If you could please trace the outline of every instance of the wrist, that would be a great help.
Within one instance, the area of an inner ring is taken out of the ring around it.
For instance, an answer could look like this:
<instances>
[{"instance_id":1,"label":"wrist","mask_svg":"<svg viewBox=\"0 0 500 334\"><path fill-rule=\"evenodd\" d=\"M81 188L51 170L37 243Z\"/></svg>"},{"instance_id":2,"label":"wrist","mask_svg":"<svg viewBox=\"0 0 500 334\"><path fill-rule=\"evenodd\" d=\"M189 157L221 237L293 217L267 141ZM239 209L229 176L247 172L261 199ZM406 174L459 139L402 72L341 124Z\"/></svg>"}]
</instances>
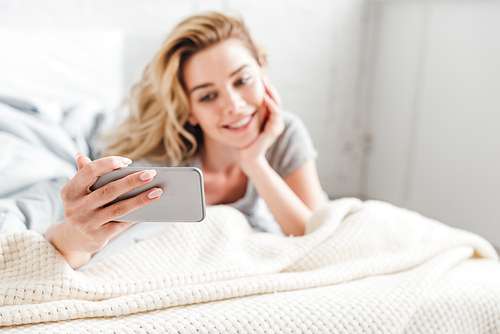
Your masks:
<instances>
[{"instance_id":1,"label":"wrist","mask_svg":"<svg viewBox=\"0 0 500 334\"><path fill-rule=\"evenodd\" d=\"M74 269L79 267L88 262L92 256L92 253L75 249L75 244L74 239L72 242L71 234L68 229L67 222L64 220L51 226L45 235L46 240L50 242L54 247L63 257L70 266Z\"/></svg>"},{"instance_id":2,"label":"wrist","mask_svg":"<svg viewBox=\"0 0 500 334\"><path fill-rule=\"evenodd\" d=\"M265 156L259 156L251 160L245 161L241 161L240 165L243 171L249 178L253 178L253 176L262 173L266 168L270 168L269 162L267 160Z\"/></svg>"}]
</instances>

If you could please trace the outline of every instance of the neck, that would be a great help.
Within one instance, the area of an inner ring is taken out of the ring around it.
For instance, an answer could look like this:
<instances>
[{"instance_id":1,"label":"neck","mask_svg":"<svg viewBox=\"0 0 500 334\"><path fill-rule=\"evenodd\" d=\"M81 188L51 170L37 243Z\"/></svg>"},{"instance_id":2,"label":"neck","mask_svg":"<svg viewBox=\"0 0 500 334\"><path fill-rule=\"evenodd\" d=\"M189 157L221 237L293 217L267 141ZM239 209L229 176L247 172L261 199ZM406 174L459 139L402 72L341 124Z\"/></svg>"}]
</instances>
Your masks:
<instances>
[{"instance_id":1,"label":"neck","mask_svg":"<svg viewBox=\"0 0 500 334\"><path fill-rule=\"evenodd\" d=\"M201 151L201 159L204 171L211 172L226 172L232 170L237 167L239 167L239 164L237 154L237 149L213 142L205 142Z\"/></svg>"}]
</instances>

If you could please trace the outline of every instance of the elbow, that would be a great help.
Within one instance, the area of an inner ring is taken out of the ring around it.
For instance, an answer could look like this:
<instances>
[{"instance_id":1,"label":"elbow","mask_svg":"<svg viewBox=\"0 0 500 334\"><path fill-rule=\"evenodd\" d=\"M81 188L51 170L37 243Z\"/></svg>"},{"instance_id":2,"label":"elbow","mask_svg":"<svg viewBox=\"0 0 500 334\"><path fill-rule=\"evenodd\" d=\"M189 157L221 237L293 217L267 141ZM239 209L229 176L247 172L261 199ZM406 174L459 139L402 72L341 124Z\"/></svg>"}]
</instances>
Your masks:
<instances>
[{"instance_id":1,"label":"elbow","mask_svg":"<svg viewBox=\"0 0 500 334\"><path fill-rule=\"evenodd\" d=\"M294 233L291 233L286 236L290 236L288 237L292 236L295 237L304 236L305 232L305 229L303 229Z\"/></svg>"},{"instance_id":2,"label":"elbow","mask_svg":"<svg viewBox=\"0 0 500 334\"><path fill-rule=\"evenodd\" d=\"M307 223L309 219L301 219L299 220L294 222L296 223L291 226L289 226L286 230L284 229L283 231L286 236L302 236L305 234L306 228ZM310 217L311 216L307 217L310 218Z\"/></svg>"}]
</instances>

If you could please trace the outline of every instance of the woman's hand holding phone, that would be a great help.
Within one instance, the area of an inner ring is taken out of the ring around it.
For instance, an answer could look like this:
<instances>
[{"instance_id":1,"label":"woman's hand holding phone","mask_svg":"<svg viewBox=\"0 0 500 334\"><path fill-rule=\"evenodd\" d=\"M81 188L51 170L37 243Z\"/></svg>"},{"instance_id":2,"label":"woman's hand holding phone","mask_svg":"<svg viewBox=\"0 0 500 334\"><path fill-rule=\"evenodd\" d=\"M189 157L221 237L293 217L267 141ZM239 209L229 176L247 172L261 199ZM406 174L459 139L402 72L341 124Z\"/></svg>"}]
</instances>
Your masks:
<instances>
[{"instance_id":1,"label":"woman's hand holding phone","mask_svg":"<svg viewBox=\"0 0 500 334\"><path fill-rule=\"evenodd\" d=\"M128 222L114 222L113 220L147 204L154 202L161 196L162 192L161 188L155 188L131 198L106 206L111 201L133 189L138 188L152 181L156 173L153 169L132 174L124 178L108 184L95 191L89 190L99 177L114 170L126 167L131 163L130 159L118 157L107 157L92 161L80 153L77 157L78 172L66 185L61 192L64 209L65 220L54 225L45 233L45 238L57 248L73 269L86 263L94 253L101 249L115 236L135 223Z\"/></svg>"}]
</instances>

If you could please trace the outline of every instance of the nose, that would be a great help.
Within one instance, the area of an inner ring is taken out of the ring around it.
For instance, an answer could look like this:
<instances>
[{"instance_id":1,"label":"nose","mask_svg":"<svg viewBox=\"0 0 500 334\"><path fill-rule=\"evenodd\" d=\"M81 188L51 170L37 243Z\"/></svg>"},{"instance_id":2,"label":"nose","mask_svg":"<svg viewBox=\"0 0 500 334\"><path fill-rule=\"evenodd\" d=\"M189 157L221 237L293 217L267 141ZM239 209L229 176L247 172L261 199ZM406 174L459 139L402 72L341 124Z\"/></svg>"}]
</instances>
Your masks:
<instances>
[{"instance_id":1,"label":"nose","mask_svg":"<svg viewBox=\"0 0 500 334\"><path fill-rule=\"evenodd\" d=\"M246 102L242 95L238 92L233 89L229 89L226 93L225 102L225 112L229 114L236 114L242 111L246 105Z\"/></svg>"}]
</instances>

